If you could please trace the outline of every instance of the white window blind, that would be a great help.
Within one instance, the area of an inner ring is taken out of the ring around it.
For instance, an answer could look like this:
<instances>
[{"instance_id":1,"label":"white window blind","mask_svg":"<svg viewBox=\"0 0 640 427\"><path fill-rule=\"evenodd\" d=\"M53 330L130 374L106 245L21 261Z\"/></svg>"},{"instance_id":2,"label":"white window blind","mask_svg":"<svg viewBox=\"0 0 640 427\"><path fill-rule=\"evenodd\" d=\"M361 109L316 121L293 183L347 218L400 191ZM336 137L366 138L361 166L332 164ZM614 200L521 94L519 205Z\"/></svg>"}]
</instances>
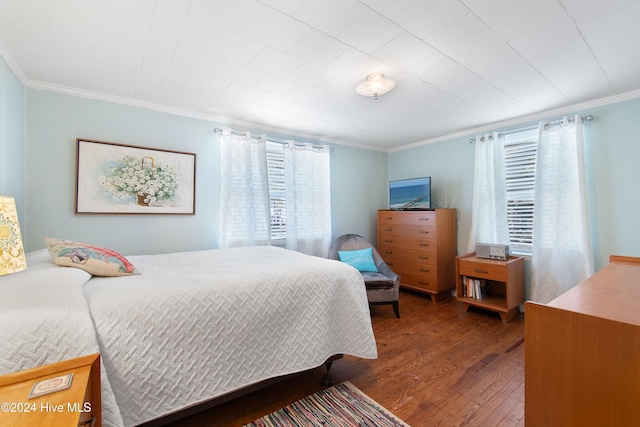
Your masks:
<instances>
[{"instance_id":1,"label":"white window blind","mask_svg":"<svg viewBox=\"0 0 640 427\"><path fill-rule=\"evenodd\" d=\"M286 209L284 159L283 145L275 142L267 141L267 161L268 175L271 222L271 234L272 244L277 245L285 244L286 238Z\"/></svg>"},{"instance_id":2,"label":"white window blind","mask_svg":"<svg viewBox=\"0 0 640 427\"><path fill-rule=\"evenodd\" d=\"M507 199L507 216L510 241L510 248L512 252L522 254L531 254L532 250L533 226L533 219L535 202L534 197L535 171L538 137L538 128L533 128L507 134L504 139L505 175Z\"/></svg>"}]
</instances>

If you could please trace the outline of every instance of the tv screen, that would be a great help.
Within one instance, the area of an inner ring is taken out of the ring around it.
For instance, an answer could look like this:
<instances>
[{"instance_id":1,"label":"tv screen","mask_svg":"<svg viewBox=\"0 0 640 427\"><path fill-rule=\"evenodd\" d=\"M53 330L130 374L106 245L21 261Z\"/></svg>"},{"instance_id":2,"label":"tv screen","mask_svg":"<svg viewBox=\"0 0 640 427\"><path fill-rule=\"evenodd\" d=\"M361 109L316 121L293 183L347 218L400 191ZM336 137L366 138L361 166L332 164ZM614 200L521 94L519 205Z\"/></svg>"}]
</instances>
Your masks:
<instances>
[{"instance_id":1,"label":"tv screen","mask_svg":"<svg viewBox=\"0 0 640 427\"><path fill-rule=\"evenodd\" d=\"M431 209L430 199L431 195L431 182L430 177L419 178L391 181L389 183L389 207L394 210L417 209Z\"/></svg>"}]
</instances>

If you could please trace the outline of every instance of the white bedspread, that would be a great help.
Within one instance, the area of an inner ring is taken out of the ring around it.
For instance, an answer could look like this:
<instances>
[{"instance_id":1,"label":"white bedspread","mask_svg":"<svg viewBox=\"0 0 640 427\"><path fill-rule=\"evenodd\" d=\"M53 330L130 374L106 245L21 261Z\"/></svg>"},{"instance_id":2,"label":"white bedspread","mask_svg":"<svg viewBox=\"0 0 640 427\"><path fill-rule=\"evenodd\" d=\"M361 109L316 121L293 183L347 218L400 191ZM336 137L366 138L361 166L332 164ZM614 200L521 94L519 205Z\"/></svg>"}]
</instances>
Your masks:
<instances>
[{"instance_id":1,"label":"white bedspread","mask_svg":"<svg viewBox=\"0 0 640 427\"><path fill-rule=\"evenodd\" d=\"M160 255L128 257L142 274L138 276L110 278L93 278L84 285L84 291L93 320L103 362L109 377L125 426L135 425L272 377L319 367L331 355L346 354L375 359L377 355L364 285L360 273L345 264L273 247L246 247L241 248Z\"/></svg>"},{"instance_id":2,"label":"white bedspread","mask_svg":"<svg viewBox=\"0 0 640 427\"><path fill-rule=\"evenodd\" d=\"M82 289L83 284L91 278L89 274L79 269L58 267L52 261L46 249L27 254L27 270L0 278L0 375L6 374L99 352L94 330ZM103 426L122 426L122 419L109 383L107 374L101 364Z\"/></svg>"}]
</instances>

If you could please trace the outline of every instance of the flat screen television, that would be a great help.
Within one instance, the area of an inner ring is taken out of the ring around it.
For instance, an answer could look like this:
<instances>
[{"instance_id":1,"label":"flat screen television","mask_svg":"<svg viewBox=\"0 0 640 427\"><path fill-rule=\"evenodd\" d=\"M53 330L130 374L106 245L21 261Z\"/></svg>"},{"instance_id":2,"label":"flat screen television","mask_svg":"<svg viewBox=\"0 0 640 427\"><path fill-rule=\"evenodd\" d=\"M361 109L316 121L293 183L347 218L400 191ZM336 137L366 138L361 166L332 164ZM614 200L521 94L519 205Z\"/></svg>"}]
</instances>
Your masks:
<instances>
[{"instance_id":1,"label":"flat screen television","mask_svg":"<svg viewBox=\"0 0 640 427\"><path fill-rule=\"evenodd\" d=\"M391 181L389 183L389 208L393 210L404 210L411 209L420 210L431 209L431 205L430 201L431 195L431 181L430 177L417 178Z\"/></svg>"}]
</instances>

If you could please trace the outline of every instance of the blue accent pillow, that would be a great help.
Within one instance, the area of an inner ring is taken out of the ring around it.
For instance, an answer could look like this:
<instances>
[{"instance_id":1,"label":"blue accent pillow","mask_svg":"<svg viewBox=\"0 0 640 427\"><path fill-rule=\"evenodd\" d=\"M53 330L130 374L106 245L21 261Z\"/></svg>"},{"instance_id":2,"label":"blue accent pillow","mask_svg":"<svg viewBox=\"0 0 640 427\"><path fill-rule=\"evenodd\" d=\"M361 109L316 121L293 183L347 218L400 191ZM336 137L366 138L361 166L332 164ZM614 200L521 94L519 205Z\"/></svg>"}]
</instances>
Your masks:
<instances>
[{"instance_id":1,"label":"blue accent pillow","mask_svg":"<svg viewBox=\"0 0 640 427\"><path fill-rule=\"evenodd\" d=\"M365 249L352 251L338 251L338 254L341 261L347 263L361 272L378 272L377 268L373 259L372 250L370 247Z\"/></svg>"}]
</instances>

